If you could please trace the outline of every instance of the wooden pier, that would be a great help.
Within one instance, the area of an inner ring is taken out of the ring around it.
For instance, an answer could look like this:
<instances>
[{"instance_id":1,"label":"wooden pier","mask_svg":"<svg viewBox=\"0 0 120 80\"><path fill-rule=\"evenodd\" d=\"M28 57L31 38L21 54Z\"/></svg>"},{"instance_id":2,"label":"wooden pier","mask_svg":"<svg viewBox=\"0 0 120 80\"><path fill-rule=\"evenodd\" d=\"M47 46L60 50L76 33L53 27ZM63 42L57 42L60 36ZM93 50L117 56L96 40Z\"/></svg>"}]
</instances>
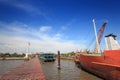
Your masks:
<instances>
[{"instance_id":1,"label":"wooden pier","mask_svg":"<svg viewBox=\"0 0 120 80\"><path fill-rule=\"evenodd\" d=\"M36 57L30 60L25 62L25 63L18 67L0 76L0 80L45 80L45 77L43 73L42 68L40 64L40 62L38 56L36 56Z\"/></svg>"}]
</instances>

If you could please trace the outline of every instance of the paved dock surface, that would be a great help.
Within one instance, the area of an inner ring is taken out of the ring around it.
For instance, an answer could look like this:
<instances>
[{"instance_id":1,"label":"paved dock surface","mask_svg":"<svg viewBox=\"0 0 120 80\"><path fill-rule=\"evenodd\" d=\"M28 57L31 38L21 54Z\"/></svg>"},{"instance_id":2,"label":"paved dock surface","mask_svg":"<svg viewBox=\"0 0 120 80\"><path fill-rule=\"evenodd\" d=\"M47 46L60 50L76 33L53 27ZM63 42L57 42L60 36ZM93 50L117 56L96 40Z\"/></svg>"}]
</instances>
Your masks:
<instances>
[{"instance_id":1,"label":"paved dock surface","mask_svg":"<svg viewBox=\"0 0 120 80\"><path fill-rule=\"evenodd\" d=\"M0 76L0 80L45 80L45 77L43 73L42 68L39 61L38 57L36 55L36 57L30 60L25 62L25 63L18 67Z\"/></svg>"}]
</instances>

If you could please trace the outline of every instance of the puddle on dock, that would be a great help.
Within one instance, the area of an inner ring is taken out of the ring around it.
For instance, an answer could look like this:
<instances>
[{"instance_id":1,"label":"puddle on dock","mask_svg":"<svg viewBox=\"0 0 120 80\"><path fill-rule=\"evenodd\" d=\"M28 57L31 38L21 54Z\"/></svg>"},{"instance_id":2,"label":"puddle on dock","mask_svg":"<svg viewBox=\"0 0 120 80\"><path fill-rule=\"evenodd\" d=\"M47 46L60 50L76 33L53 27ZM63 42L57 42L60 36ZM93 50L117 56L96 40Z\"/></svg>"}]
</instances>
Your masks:
<instances>
[{"instance_id":1,"label":"puddle on dock","mask_svg":"<svg viewBox=\"0 0 120 80\"><path fill-rule=\"evenodd\" d=\"M44 74L46 78L46 80L104 80L102 79L97 77L82 70L78 68L77 67L73 61L67 60L61 60L61 70L58 70L57 67L57 60L54 62L40 62L43 69Z\"/></svg>"}]
</instances>

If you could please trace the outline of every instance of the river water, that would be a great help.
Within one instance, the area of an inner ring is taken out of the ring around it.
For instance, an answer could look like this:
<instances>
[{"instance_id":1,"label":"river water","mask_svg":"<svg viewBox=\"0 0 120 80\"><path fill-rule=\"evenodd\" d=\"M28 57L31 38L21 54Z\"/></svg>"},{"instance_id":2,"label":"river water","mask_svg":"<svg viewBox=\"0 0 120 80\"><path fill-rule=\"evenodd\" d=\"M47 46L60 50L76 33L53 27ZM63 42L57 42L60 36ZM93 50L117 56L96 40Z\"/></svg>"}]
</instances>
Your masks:
<instances>
[{"instance_id":1,"label":"river water","mask_svg":"<svg viewBox=\"0 0 120 80\"><path fill-rule=\"evenodd\" d=\"M17 67L18 66L19 66L24 63L24 60L1 60L0 63L0 75L1 75L9 71L9 70L13 70L12 69Z\"/></svg>"},{"instance_id":2,"label":"river water","mask_svg":"<svg viewBox=\"0 0 120 80\"><path fill-rule=\"evenodd\" d=\"M57 67L57 61L53 62L41 62L41 63L45 77L46 77L46 80L104 80L93 75L82 70L77 67L73 61L69 60L61 60L61 70L58 70Z\"/></svg>"}]
</instances>

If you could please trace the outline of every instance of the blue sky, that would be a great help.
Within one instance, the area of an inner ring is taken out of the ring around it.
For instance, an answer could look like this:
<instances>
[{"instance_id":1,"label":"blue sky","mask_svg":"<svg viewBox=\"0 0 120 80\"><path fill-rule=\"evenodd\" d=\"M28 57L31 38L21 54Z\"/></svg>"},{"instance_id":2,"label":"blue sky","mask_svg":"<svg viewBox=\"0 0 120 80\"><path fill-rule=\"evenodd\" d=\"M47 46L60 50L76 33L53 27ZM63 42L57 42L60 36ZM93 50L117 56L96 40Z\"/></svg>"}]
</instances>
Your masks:
<instances>
[{"instance_id":1,"label":"blue sky","mask_svg":"<svg viewBox=\"0 0 120 80\"><path fill-rule=\"evenodd\" d=\"M113 33L118 36L117 40L120 40L120 32L119 34L120 28L120 4L119 0L0 0L0 51L3 52L27 52L28 41L29 43L30 41L30 51L33 52L57 52L58 49L62 52L67 52L79 50L83 50L88 48L92 50L93 47L95 42L93 27L92 19L94 18L96 22L97 29L98 31L104 21L107 21L108 23L106 27L105 31L103 35L104 36L110 33ZM102 39L101 46L103 50L105 47L104 39ZM90 47L88 46L92 43L94 43Z\"/></svg>"}]
</instances>

